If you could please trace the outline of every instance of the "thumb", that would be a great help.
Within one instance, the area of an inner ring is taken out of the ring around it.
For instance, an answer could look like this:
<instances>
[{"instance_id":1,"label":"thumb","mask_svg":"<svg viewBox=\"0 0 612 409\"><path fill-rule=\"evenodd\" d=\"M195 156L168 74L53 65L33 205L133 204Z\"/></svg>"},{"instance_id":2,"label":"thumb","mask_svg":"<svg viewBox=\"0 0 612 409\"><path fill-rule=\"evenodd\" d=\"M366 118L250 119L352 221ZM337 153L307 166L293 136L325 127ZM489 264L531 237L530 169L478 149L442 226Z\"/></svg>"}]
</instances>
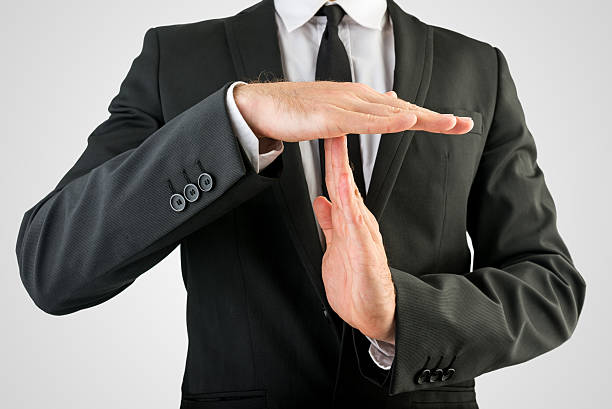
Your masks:
<instances>
[{"instance_id":1,"label":"thumb","mask_svg":"<svg viewBox=\"0 0 612 409\"><path fill-rule=\"evenodd\" d=\"M331 242L332 234L333 227L332 220L332 203L323 196L318 196L313 203L313 207L315 215L320 226L325 236L326 241L328 246Z\"/></svg>"}]
</instances>

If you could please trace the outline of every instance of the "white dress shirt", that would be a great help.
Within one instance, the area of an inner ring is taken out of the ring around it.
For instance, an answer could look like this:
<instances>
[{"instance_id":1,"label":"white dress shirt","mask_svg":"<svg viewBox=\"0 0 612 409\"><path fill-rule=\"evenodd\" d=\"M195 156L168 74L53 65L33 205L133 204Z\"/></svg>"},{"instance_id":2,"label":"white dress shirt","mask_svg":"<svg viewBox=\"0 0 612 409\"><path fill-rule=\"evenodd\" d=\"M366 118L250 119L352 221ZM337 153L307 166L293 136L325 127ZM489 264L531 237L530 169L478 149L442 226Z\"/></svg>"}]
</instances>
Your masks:
<instances>
[{"instance_id":1,"label":"white dress shirt","mask_svg":"<svg viewBox=\"0 0 612 409\"><path fill-rule=\"evenodd\" d=\"M315 16L316 12L325 4L338 4L347 12L339 25L339 36L345 47L350 62L353 81L363 83L380 92L385 92L393 89L393 77L395 61L394 43L391 19L388 17L386 0L338 0L334 1L318 0L275 0L275 15L278 28L278 37L285 80L294 82L315 80L316 62L320 43L327 21L326 16ZM238 82L229 87L226 99L230 120L239 141L256 172L261 171L283 152L283 145L280 141L267 152L261 152L259 141L241 115L233 97L233 88ZM322 194L322 183L319 154L318 139L299 142L302 163L311 201ZM368 191L381 134L371 135L360 135L360 144L366 192ZM375 363L383 369L389 369L394 358L395 350L394 345L368 338L371 342L369 353ZM318 227L320 241L324 241L322 230Z\"/></svg>"}]
</instances>

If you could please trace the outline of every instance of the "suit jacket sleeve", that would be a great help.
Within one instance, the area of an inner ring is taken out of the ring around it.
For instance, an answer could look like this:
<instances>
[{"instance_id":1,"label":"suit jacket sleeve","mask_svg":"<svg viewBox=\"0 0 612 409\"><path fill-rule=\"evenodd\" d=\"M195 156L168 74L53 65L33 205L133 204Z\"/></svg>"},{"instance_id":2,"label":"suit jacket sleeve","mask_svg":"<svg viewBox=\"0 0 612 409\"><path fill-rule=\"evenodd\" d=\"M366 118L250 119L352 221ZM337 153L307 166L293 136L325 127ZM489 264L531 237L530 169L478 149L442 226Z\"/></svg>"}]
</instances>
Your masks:
<instances>
[{"instance_id":1,"label":"suit jacket sleeve","mask_svg":"<svg viewBox=\"0 0 612 409\"><path fill-rule=\"evenodd\" d=\"M585 284L557 230L555 207L536 159L536 146L528 128L505 57L499 50L495 49L498 65L498 89L491 126L470 194L468 205L467 225L474 247L474 270L463 274L436 273L417 277L408 272L390 268L396 291L396 356L389 373L370 367L363 355L367 344L354 330L354 337L362 375L383 387L390 395L469 380L484 373L523 362L555 348L569 338L575 328L584 300Z\"/></svg>"},{"instance_id":2,"label":"suit jacket sleeve","mask_svg":"<svg viewBox=\"0 0 612 409\"><path fill-rule=\"evenodd\" d=\"M88 146L73 168L65 175L54 190L25 214L19 232L16 249L23 284L34 301L41 309L52 314L65 314L103 302L120 292L174 249L182 238L228 211L270 185L283 166L277 161L259 176L251 166L232 131L226 110L225 100L228 84L166 123L163 118L158 85L159 43L157 29L150 29L145 36L142 52L134 61L117 95L109 106L110 117L95 129L88 139ZM174 211L169 204L172 193L182 193L187 182L197 184L198 176L205 171L213 177L213 189L200 192L199 198L180 212Z\"/></svg>"}]
</instances>

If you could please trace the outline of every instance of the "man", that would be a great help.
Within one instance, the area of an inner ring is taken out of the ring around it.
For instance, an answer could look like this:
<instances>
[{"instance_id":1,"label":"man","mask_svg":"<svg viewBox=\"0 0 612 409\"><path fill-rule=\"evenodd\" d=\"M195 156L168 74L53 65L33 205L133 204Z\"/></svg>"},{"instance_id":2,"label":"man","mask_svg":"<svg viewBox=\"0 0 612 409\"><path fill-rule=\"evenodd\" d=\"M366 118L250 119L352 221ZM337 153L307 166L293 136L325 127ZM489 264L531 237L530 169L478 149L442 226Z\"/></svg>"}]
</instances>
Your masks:
<instances>
[{"instance_id":1,"label":"man","mask_svg":"<svg viewBox=\"0 0 612 409\"><path fill-rule=\"evenodd\" d=\"M265 0L231 18L148 30L143 47L109 108L111 116L91 134L86 151L53 191L26 214L19 234L17 252L23 283L38 306L51 314L65 314L96 305L116 295L180 244L187 301L189 347L181 399L182 408L413 407L475 408L474 378L481 374L533 358L565 342L576 327L586 289L555 226L555 208L536 160L536 153L504 55L493 46L421 22L390 1ZM467 242L466 231L474 244L473 270Z\"/></svg>"}]
</instances>

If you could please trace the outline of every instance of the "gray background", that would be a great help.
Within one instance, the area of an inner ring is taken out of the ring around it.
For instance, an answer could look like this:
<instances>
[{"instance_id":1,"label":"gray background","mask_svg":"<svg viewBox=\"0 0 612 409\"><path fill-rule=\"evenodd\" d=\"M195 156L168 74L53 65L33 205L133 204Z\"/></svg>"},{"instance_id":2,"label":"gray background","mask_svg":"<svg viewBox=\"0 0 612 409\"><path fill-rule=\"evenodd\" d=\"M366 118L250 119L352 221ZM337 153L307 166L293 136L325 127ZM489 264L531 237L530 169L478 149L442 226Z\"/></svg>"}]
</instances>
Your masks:
<instances>
[{"instance_id":1,"label":"gray background","mask_svg":"<svg viewBox=\"0 0 612 409\"><path fill-rule=\"evenodd\" d=\"M52 317L36 309L20 283L14 250L18 227L23 213L51 190L85 148L87 135L107 116L106 108L140 48L146 28L231 15L254 2L250 0L203 1L109 0L103 2L2 0L0 23L0 105L2 132L0 143L0 179L2 194L0 205L0 406L7 408L177 408L186 349L185 298L176 251L120 295L102 305L64 317ZM574 408L607 406L611 374L610 325L611 274L610 169L611 153L611 28L606 20L612 12L608 0L558 1L529 0L399 1L403 8L426 22L449 28L498 46L506 55L539 150L539 160L558 207L559 228L588 284L586 303L575 336L556 350L527 363L478 377L477 393L482 408Z\"/></svg>"}]
</instances>

